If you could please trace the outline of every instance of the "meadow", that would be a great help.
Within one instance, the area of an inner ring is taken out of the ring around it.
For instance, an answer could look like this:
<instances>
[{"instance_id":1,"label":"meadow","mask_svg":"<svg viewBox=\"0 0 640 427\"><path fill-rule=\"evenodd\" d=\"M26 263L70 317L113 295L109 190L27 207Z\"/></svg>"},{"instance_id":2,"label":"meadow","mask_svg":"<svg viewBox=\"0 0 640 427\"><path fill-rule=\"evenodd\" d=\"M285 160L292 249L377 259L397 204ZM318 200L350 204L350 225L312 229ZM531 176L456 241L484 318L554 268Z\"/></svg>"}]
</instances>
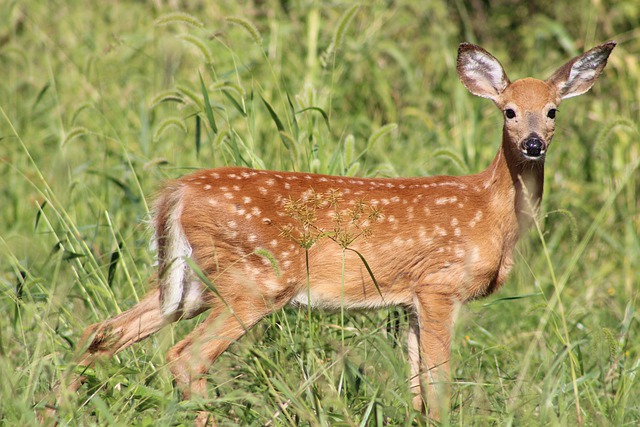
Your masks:
<instances>
[{"instance_id":1,"label":"meadow","mask_svg":"<svg viewBox=\"0 0 640 427\"><path fill-rule=\"evenodd\" d=\"M416 176L476 173L491 163L500 143L502 116L490 102L470 95L454 72L457 47L462 40L482 45L500 59L511 79L529 76L544 78L573 56L605 40L619 41L602 76L588 94L563 102L558 113L556 134L547 157L545 195L536 224L517 246L515 269L498 293L460 308L452 342L451 406L443 425L637 425L640 419L640 319L637 310L640 279L640 63L640 5L637 1L511 2L380 0L359 3L303 0L189 1L46 2L7 0L0 4L0 312L0 415L0 426L39 425L36 414L52 401L51 387L71 368L83 328L131 307L147 291L155 257L149 246L149 207L162 182L198 168L232 165L366 177ZM165 362L165 352L207 315L174 325L87 371L87 384L59 404L59 425L190 425L198 408L209 408L219 425L320 426L424 425L428 419L411 409L406 350L407 314L399 307L345 314L289 308L266 318L221 357L210 371L209 399L181 402Z\"/></svg>"}]
</instances>

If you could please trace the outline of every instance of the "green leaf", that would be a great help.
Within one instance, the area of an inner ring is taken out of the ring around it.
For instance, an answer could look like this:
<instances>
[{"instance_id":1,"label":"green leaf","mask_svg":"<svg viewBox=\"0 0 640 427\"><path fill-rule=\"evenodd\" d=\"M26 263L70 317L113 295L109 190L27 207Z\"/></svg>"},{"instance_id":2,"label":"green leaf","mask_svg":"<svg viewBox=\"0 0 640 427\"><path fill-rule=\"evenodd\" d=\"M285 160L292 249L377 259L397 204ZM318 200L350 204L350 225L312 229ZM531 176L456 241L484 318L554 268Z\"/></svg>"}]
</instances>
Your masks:
<instances>
[{"instance_id":1,"label":"green leaf","mask_svg":"<svg viewBox=\"0 0 640 427\"><path fill-rule=\"evenodd\" d=\"M276 125L278 130L281 132L285 132L285 130L284 126L282 122L273 108L265 98L260 95L261 98L263 102L267 108L272 118L272 119Z\"/></svg>"},{"instance_id":2,"label":"green leaf","mask_svg":"<svg viewBox=\"0 0 640 427\"><path fill-rule=\"evenodd\" d=\"M384 301L384 299L380 287L374 275L372 270L363 255L358 251L352 248L346 247L343 249L351 251L357 254L363 263L373 282L379 294Z\"/></svg>"},{"instance_id":3,"label":"green leaf","mask_svg":"<svg viewBox=\"0 0 640 427\"><path fill-rule=\"evenodd\" d=\"M254 254L263 258L267 259L270 263L273 269L276 276L276 277L280 277L281 274L280 271L277 260L273 254L273 253L263 248L256 248L258 249L254 250Z\"/></svg>"},{"instance_id":4,"label":"green leaf","mask_svg":"<svg viewBox=\"0 0 640 427\"><path fill-rule=\"evenodd\" d=\"M222 93L226 96L243 117L247 117L247 113L242 105L231 95L230 91L226 89L222 89Z\"/></svg>"},{"instance_id":5,"label":"green leaf","mask_svg":"<svg viewBox=\"0 0 640 427\"><path fill-rule=\"evenodd\" d=\"M331 128L328 115L322 108L318 107L311 106L298 111L296 114L302 113L308 111L314 111L319 112L322 116L327 127L330 132Z\"/></svg>"},{"instance_id":6,"label":"green leaf","mask_svg":"<svg viewBox=\"0 0 640 427\"><path fill-rule=\"evenodd\" d=\"M217 134L218 130L213 114L207 90L203 80L202 76L199 71L199 77L201 86L201 90L203 95L204 105L205 112L210 126L214 133Z\"/></svg>"}]
</instances>

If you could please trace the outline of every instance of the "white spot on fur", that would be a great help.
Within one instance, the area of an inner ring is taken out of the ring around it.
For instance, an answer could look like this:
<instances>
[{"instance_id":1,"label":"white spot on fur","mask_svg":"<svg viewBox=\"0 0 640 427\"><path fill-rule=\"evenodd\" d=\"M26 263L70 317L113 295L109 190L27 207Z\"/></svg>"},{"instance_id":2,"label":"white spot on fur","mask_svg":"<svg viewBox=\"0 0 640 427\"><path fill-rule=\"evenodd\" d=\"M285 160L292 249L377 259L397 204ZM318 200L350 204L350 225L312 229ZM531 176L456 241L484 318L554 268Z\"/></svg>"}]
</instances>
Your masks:
<instances>
[{"instance_id":1,"label":"white spot on fur","mask_svg":"<svg viewBox=\"0 0 640 427\"><path fill-rule=\"evenodd\" d=\"M251 203L252 200L251 197L245 196L243 198L243 203L246 204Z\"/></svg>"},{"instance_id":2,"label":"white spot on fur","mask_svg":"<svg viewBox=\"0 0 640 427\"><path fill-rule=\"evenodd\" d=\"M212 188L211 185L208 184L203 186L204 190L210 190Z\"/></svg>"},{"instance_id":3,"label":"white spot on fur","mask_svg":"<svg viewBox=\"0 0 640 427\"><path fill-rule=\"evenodd\" d=\"M408 218L409 220L413 220L414 216L414 208L413 206L409 206L407 209ZM406 199L404 202L406 203Z\"/></svg>"},{"instance_id":4,"label":"white spot on fur","mask_svg":"<svg viewBox=\"0 0 640 427\"><path fill-rule=\"evenodd\" d=\"M475 214L473 218L469 223L470 228L474 228L481 220L483 216L483 212L480 210L478 210Z\"/></svg>"},{"instance_id":5,"label":"white spot on fur","mask_svg":"<svg viewBox=\"0 0 640 427\"><path fill-rule=\"evenodd\" d=\"M437 206L438 205L445 205L443 204L453 203L457 202L457 197L455 196L451 196L453 197L445 197L437 198L435 202Z\"/></svg>"},{"instance_id":6,"label":"white spot on fur","mask_svg":"<svg viewBox=\"0 0 640 427\"><path fill-rule=\"evenodd\" d=\"M258 190L262 195L266 195L268 194L268 190L267 189L263 187L259 187Z\"/></svg>"}]
</instances>

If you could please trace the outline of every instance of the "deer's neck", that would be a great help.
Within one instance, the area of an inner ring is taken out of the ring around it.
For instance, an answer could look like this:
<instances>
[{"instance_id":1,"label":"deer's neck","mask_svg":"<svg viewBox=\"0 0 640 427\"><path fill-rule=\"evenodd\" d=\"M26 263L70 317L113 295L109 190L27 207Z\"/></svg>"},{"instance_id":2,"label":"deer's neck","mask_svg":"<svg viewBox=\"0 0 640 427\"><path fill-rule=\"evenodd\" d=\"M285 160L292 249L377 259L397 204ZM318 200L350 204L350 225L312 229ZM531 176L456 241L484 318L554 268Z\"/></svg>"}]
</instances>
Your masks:
<instances>
[{"instance_id":1,"label":"deer's neck","mask_svg":"<svg viewBox=\"0 0 640 427\"><path fill-rule=\"evenodd\" d=\"M504 134L502 144L493 162L487 170L491 177L491 188L495 188L492 197L502 197L509 195L503 200L507 203L501 203L501 208L510 212L505 212L505 217L514 215L517 221L518 233L525 231L531 224L534 216L537 211L543 194L544 172L544 159L534 161L523 159L521 153L517 151L516 146Z\"/></svg>"}]
</instances>

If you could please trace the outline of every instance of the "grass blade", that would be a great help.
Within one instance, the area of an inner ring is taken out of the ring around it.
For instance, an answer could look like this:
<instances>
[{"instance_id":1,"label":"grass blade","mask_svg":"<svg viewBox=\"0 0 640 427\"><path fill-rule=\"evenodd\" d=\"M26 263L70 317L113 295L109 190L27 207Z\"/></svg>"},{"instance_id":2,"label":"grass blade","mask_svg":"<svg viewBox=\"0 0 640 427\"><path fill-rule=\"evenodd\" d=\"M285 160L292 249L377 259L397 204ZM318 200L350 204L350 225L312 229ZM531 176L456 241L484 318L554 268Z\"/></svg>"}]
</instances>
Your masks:
<instances>
[{"instance_id":1,"label":"grass blade","mask_svg":"<svg viewBox=\"0 0 640 427\"><path fill-rule=\"evenodd\" d=\"M346 247L343 249L348 250L353 252L356 253L361 260L373 282L381 297L384 302L384 298L382 294L381 289L373 273L373 272L368 263L362 254L358 251L352 248Z\"/></svg>"},{"instance_id":2,"label":"grass blade","mask_svg":"<svg viewBox=\"0 0 640 427\"><path fill-rule=\"evenodd\" d=\"M279 117L273 108L270 104L261 94L260 96L269 113L277 128L279 132L285 132L285 129L283 124Z\"/></svg>"},{"instance_id":3,"label":"grass blade","mask_svg":"<svg viewBox=\"0 0 640 427\"><path fill-rule=\"evenodd\" d=\"M321 108L311 106L313 107L308 107L303 109L296 112L296 114L302 113L308 111L314 111L319 112L322 116L326 125L328 130L331 131L331 127L328 114Z\"/></svg>"},{"instance_id":4,"label":"grass blade","mask_svg":"<svg viewBox=\"0 0 640 427\"><path fill-rule=\"evenodd\" d=\"M226 90L227 89L222 89L222 92L233 105L240 113L243 117L247 117L247 113L242 105L231 95L230 91Z\"/></svg>"},{"instance_id":5,"label":"grass blade","mask_svg":"<svg viewBox=\"0 0 640 427\"><path fill-rule=\"evenodd\" d=\"M218 134L218 128L216 124L210 102L207 90L203 80L202 75L198 72L202 92L203 96L204 106L205 112L210 126L214 133L214 134Z\"/></svg>"}]
</instances>

